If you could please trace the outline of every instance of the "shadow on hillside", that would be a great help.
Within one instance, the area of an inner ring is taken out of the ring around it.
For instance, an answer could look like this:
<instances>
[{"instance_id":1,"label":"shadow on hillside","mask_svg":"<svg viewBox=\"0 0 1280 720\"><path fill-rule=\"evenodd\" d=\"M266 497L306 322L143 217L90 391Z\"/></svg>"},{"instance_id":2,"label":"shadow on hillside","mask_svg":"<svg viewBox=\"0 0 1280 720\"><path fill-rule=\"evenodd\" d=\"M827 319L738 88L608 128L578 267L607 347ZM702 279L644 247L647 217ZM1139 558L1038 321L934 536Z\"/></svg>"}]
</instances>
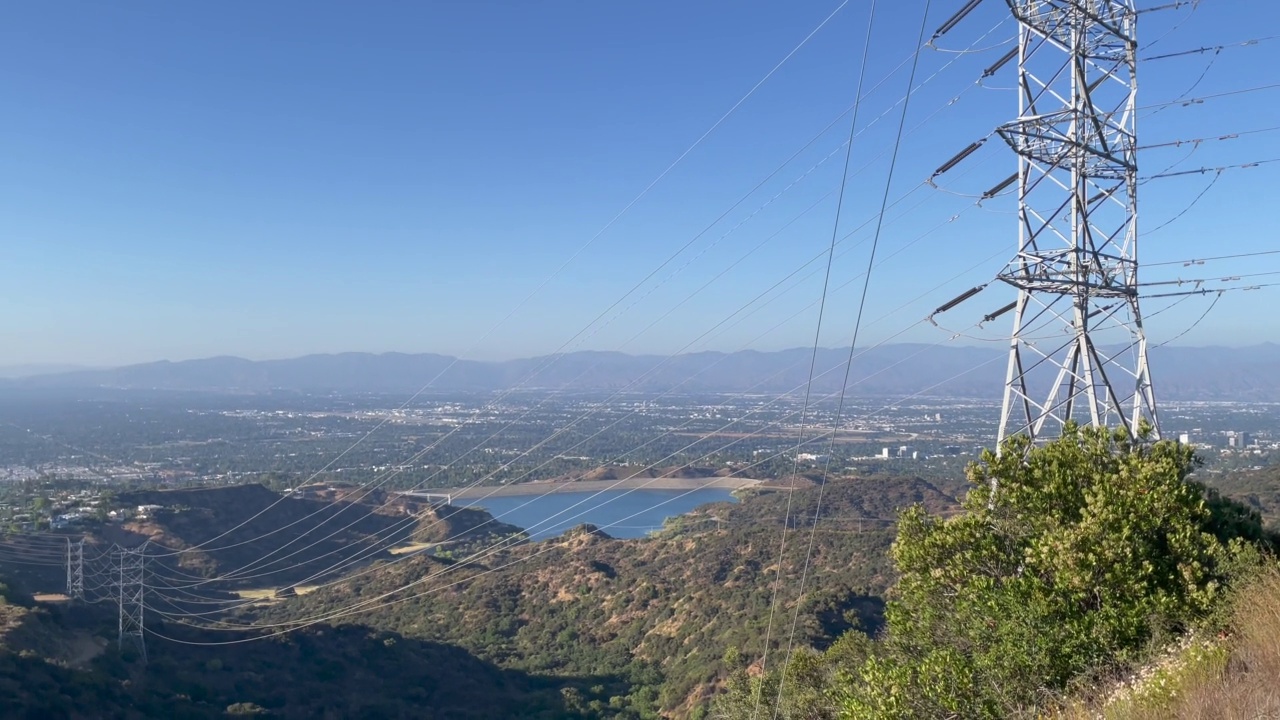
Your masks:
<instances>
[{"instance_id":1,"label":"shadow on hillside","mask_svg":"<svg viewBox=\"0 0 1280 720\"><path fill-rule=\"evenodd\" d=\"M584 717L585 703L627 693L625 684L613 677L573 678L540 677L498 667L455 646L420 640L356 625L318 627L254 642L217 646L188 645L150 638L150 662L141 683L158 694L185 695L194 703L210 704L221 709L233 703L252 703L281 718L519 718L540 719ZM188 642L222 642L237 637L167 624L156 629L157 633Z\"/></svg>"},{"instance_id":2,"label":"shadow on hillside","mask_svg":"<svg viewBox=\"0 0 1280 720\"><path fill-rule=\"evenodd\" d=\"M548 678L502 669L453 646L418 640L357 626L319 627L259 641L227 645L189 645L232 640L239 636L158 623L148 629L173 639L148 636L148 663L142 663L131 648L121 655L113 643L85 669L67 667L65 650L24 636L0 643L0 696L5 698L4 718L225 718L238 712L273 718L443 718L455 719L506 718L536 720L601 717L587 709L592 700L606 708L610 696L627 694L627 686L616 678ZM46 631L67 630L61 623L73 619L57 611L38 621ZM71 637L71 632L58 632L45 638Z\"/></svg>"}]
</instances>

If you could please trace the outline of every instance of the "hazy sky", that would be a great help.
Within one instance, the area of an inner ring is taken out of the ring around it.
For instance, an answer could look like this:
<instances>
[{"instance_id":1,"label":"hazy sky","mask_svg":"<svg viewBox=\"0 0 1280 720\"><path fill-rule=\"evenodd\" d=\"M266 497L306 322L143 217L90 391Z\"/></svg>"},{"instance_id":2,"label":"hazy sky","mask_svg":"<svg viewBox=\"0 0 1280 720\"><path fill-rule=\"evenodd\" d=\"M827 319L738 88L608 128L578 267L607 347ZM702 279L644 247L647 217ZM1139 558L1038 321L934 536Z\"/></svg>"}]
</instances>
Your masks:
<instances>
[{"instance_id":1,"label":"hazy sky","mask_svg":"<svg viewBox=\"0 0 1280 720\"><path fill-rule=\"evenodd\" d=\"M834 10L839 1L309 2L12 3L0 28L0 268L0 365L53 362L98 365L227 354L263 358L338 351L427 351L496 359L573 349L660 352L778 348L811 344L822 275L818 262L737 316L733 312L821 252L830 241L848 117L818 135L852 103L870 3L852 0L726 120L605 232L599 232ZM975 207L972 198L1013 172L1013 155L996 140L942 178L940 191L919 185L937 165L1017 112L1011 65L981 88L973 81L1011 45L1014 27L1005 3L989 0L921 58L891 199L880 247L863 338L937 342L950 333L916 322L941 302L995 275L1017 246L1009 197ZM840 235L852 233L833 269L824 346L846 343L877 209L924 3L880 1ZM1147 263L1277 248L1273 215L1280 164L1224 173L1195 208L1141 242ZM1142 105L1279 83L1280 41L1146 63L1140 71ZM1266 36L1280 26L1280 6L1270 0L1235 0L1142 15L1143 57ZM1140 115L1141 145L1280 126L1280 91L1273 88ZM1224 296L1209 316L1178 342L1236 344L1280 340L1279 288ZM1141 157L1144 174L1280 157L1280 132L1150 151ZM1153 230L1186 208L1214 177L1209 174L1153 182L1142 187L1142 227ZM1163 313L1170 300L1146 304L1152 341L1169 341L1194 323L1210 303L1195 297ZM1189 268L1174 264L1150 268L1147 280L1280 271L1277 255ZM967 303L954 321L962 327L1009 300L996 288ZM963 3L937 0L926 27L930 33ZM738 206L733 205L817 135L817 139ZM969 342L998 341L1004 324Z\"/></svg>"}]
</instances>

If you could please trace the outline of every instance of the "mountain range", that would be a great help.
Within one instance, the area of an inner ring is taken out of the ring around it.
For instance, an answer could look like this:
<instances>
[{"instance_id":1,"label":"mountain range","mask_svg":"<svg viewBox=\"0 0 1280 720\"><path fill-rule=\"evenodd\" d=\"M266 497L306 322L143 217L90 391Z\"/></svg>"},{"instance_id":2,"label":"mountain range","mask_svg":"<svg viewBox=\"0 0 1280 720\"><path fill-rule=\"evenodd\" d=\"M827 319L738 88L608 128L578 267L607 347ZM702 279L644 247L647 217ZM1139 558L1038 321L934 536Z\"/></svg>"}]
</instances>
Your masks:
<instances>
[{"instance_id":1,"label":"mountain range","mask_svg":"<svg viewBox=\"0 0 1280 720\"><path fill-rule=\"evenodd\" d=\"M802 390L809 372L810 348L777 351L707 352L670 356L588 351L495 362L467 360L438 354L354 353L311 355L292 359L253 361L232 356L174 362L164 361L115 368L60 372L0 380L0 388L70 390L95 388L242 393L277 391L356 393L411 393L426 386L435 392L492 391L510 389L588 391L777 393ZM866 396L921 395L939 397L997 398L1006 373L1005 348L911 344L892 344L857 352L849 380L851 394ZM1280 345L1268 343L1247 347L1164 347L1151 350L1151 363L1160 399L1280 402ZM819 349L813 390L830 393L843 381L847 349Z\"/></svg>"}]
</instances>

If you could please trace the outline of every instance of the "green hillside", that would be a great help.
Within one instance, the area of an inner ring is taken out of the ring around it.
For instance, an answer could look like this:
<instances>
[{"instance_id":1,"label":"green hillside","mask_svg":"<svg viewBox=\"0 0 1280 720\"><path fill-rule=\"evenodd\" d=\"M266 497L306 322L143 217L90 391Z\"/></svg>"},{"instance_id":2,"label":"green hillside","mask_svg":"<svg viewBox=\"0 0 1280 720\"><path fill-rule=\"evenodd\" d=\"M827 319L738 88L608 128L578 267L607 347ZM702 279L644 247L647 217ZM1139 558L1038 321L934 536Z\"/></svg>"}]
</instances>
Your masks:
<instances>
[{"instance_id":1,"label":"green hillside","mask_svg":"<svg viewBox=\"0 0 1280 720\"><path fill-rule=\"evenodd\" d=\"M542 675L571 677L600 672L618 677L628 685L622 717L651 717L658 711L683 716L697 711L734 668L725 658L763 655L787 501L786 492L767 492L737 504L714 505L673 522L658 538L614 540L583 527L556 541L515 547L477 562L453 566L421 556L374 574L271 607L261 619L274 622L318 616L417 582L412 589L342 621L456 644L500 665ZM832 481L823 493L822 518L814 538L807 590L799 608L798 643L824 648L851 626L873 630L881 623L882 594L894 578L886 553L893 537L890 525L897 509L920 502L939 512L955 506L952 498L923 480L901 478ZM795 493L782 567L783 585L770 643L773 650L785 646L819 491L810 486Z\"/></svg>"}]
</instances>

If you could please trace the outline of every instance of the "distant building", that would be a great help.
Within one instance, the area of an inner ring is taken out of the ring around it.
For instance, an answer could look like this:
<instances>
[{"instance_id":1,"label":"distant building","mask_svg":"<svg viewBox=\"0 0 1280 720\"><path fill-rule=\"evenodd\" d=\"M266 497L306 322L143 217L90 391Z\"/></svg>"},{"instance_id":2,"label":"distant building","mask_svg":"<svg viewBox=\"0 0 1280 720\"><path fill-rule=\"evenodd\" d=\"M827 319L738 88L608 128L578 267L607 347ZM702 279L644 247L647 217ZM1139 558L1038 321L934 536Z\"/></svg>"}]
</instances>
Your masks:
<instances>
[{"instance_id":1,"label":"distant building","mask_svg":"<svg viewBox=\"0 0 1280 720\"><path fill-rule=\"evenodd\" d=\"M1183 445L1191 445L1191 437L1190 433L1181 433L1178 437L1178 442Z\"/></svg>"},{"instance_id":2,"label":"distant building","mask_svg":"<svg viewBox=\"0 0 1280 720\"><path fill-rule=\"evenodd\" d=\"M55 530L67 528L72 524L83 519L82 513L70 513L55 516L50 523L50 528Z\"/></svg>"},{"instance_id":3,"label":"distant building","mask_svg":"<svg viewBox=\"0 0 1280 720\"><path fill-rule=\"evenodd\" d=\"M886 459L890 457L890 449L886 447L880 451L880 457Z\"/></svg>"}]
</instances>

